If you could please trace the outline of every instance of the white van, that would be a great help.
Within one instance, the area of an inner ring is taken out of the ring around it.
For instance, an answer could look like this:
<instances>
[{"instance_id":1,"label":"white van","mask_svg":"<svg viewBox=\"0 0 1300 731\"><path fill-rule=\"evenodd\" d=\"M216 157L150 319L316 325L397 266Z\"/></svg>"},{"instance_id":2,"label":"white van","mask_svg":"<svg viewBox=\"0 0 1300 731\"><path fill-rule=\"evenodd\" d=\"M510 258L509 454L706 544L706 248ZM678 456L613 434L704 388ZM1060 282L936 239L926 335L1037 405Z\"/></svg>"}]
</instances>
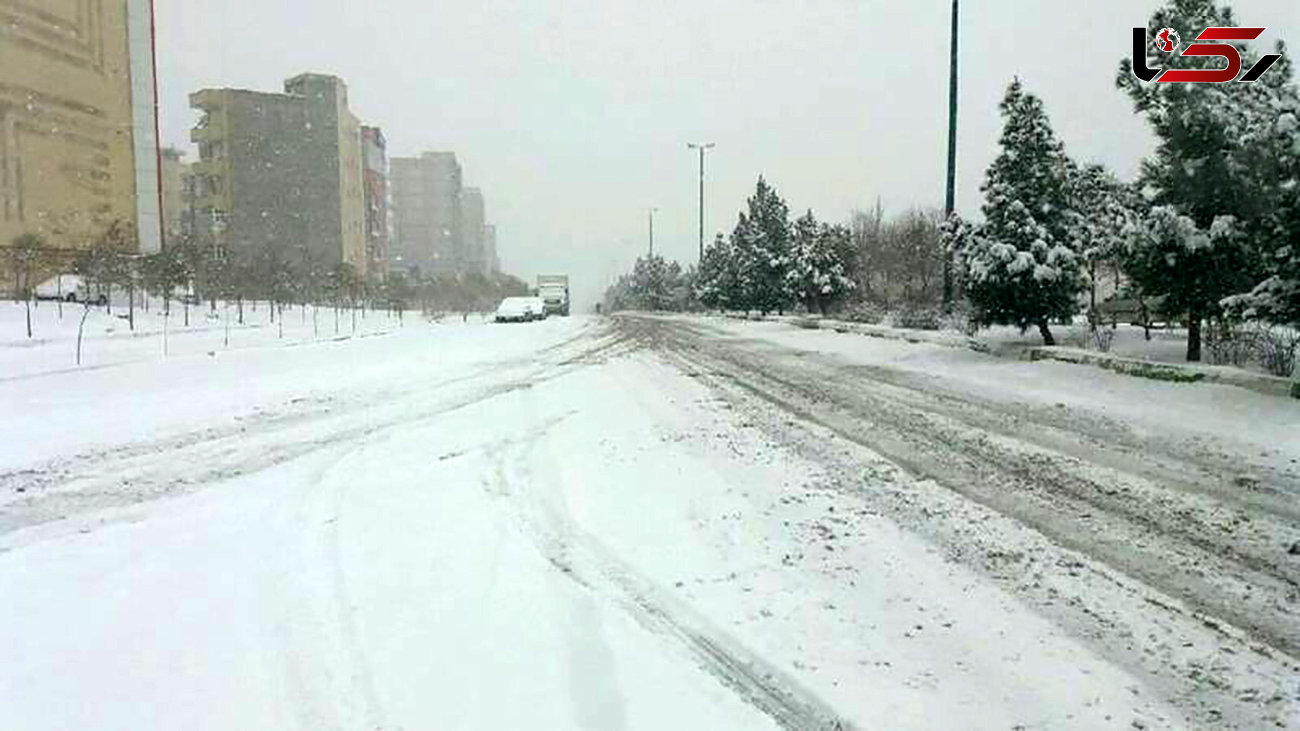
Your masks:
<instances>
[{"instance_id":1,"label":"white van","mask_svg":"<svg viewBox=\"0 0 1300 731\"><path fill-rule=\"evenodd\" d=\"M77 302L103 305L107 303L107 296L102 292L97 295L92 294L90 286L81 276L70 274L62 274L51 278L40 284L34 290L35 298L41 300L56 300L61 299L68 302Z\"/></svg>"}]
</instances>

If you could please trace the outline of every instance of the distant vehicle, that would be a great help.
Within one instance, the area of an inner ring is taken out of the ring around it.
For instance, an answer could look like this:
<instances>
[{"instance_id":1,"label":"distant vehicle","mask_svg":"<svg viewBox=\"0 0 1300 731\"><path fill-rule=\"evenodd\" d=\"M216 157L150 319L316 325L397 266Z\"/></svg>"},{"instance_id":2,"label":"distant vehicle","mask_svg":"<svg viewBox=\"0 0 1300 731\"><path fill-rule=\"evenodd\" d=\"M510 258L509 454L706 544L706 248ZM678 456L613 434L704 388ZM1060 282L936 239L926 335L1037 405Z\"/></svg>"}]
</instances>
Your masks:
<instances>
[{"instance_id":1,"label":"distant vehicle","mask_svg":"<svg viewBox=\"0 0 1300 731\"><path fill-rule=\"evenodd\" d=\"M545 301L540 297L530 297L525 299L527 299L529 312L532 320L545 320L549 313Z\"/></svg>"},{"instance_id":2,"label":"distant vehicle","mask_svg":"<svg viewBox=\"0 0 1300 731\"><path fill-rule=\"evenodd\" d=\"M62 274L51 278L40 284L33 290L37 300L57 300L61 299L68 302L77 302L101 305L107 304L107 296L102 292L97 295L93 294L89 285L81 276L70 274Z\"/></svg>"},{"instance_id":3,"label":"distant vehicle","mask_svg":"<svg viewBox=\"0 0 1300 731\"><path fill-rule=\"evenodd\" d=\"M537 295L544 301L547 314L558 314L564 316L570 316L570 300L569 279L568 275L537 275Z\"/></svg>"},{"instance_id":4,"label":"distant vehicle","mask_svg":"<svg viewBox=\"0 0 1300 731\"><path fill-rule=\"evenodd\" d=\"M176 287L173 291L171 296L173 300L188 305L197 305L201 304L201 299L195 291L192 286L185 286L183 287Z\"/></svg>"},{"instance_id":5,"label":"distant vehicle","mask_svg":"<svg viewBox=\"0 0 1300 731\"><path fill-rule=\"evenodd\" d=\"M499 323L508 322L527 322L535 319L533 297L508 297L501 302L495 313L495 321Z\"/></svg>"}]
</instances>

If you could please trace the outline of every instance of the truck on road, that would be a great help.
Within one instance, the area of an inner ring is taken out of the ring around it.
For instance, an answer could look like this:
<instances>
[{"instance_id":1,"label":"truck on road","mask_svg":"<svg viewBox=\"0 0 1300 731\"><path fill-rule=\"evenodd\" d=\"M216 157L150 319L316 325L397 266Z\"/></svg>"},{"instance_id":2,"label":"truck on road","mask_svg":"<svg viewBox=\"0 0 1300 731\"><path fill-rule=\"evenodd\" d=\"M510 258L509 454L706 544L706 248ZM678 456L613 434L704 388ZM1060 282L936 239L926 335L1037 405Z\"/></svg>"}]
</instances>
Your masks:
<instances>
[{"instance_id":1,"label":"truck on road","mask_svg":"<svg viewBox=\"0 0 1300 731\"><path fill-rule=\"evenodd\" d=\"M569 275L560 275L537 275L537 295L544 301L546 315L556 314L569 317L570 311Z\"/></svg>"}]
</instances>

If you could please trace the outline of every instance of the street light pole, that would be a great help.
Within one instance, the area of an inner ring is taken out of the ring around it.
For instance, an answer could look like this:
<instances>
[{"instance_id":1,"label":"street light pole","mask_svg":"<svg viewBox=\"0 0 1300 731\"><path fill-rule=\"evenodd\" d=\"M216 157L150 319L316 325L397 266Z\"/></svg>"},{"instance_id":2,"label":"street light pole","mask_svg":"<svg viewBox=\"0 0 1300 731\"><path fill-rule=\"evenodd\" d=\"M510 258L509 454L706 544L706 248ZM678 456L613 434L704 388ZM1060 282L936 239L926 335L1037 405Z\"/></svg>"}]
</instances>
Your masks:
<instances>
[{"instance_id":1,"label":"street light pole","mask_svg":"<svg viewBox=\"0 0 1300 731\"><path fill-rule=\"evenodd\" d=\"M654 254L654 214L660 209L652 207L648 210L649 226L649 254L652 258Z\"/></svg>"},{"instance_id":2,"label":"street light pole","mask_svg":"<svg viewBox=\"0 0 1300 731\"><path fill-rule=\"evenodd\" d=\"M957 142L958 58L959 0L952 0L951 20L948 149L945 208L945 219L950 218L955 208L955 186ZM943 269L943 302L945 310L950 309L954 299L954 288L952 266L952 252L946 252Z\"/></svg>"},{"instance_id":3,"label":"street light pole","mask_svg":"<svg viewBox=\"0 0 1300 731\"><path fill-rule=\"evenodd\" d=\"M704 249L704 206L705 152L715 147L716 143L688 143L688 149L695 149L699 151L699 263L702 264Z\"/></svg>"}]
</instances>

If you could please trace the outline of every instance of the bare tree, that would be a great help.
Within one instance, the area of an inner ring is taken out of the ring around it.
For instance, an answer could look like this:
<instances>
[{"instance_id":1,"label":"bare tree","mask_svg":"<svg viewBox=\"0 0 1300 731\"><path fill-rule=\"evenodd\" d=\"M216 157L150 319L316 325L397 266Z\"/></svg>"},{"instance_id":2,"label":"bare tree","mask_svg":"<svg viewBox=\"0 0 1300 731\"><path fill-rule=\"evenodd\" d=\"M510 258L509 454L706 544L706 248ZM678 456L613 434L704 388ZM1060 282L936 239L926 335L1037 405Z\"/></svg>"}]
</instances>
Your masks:
<instances>
[{"instance_id":1,"label":"bare tree","mask_svg":"<svg viewBox=\"0 0 1300 731\"><path fill-rule=\"evenodd\" d=\"M15 273L15 294L22 297L25 304L26 326L26 334L29 339L33 336L31 316L31 303L34 292L31 279L34 272L46 258L47 253L44 240L38 235L29 233L16 236L7 252L10 264Z\"/></svg>"}]
</instances>

